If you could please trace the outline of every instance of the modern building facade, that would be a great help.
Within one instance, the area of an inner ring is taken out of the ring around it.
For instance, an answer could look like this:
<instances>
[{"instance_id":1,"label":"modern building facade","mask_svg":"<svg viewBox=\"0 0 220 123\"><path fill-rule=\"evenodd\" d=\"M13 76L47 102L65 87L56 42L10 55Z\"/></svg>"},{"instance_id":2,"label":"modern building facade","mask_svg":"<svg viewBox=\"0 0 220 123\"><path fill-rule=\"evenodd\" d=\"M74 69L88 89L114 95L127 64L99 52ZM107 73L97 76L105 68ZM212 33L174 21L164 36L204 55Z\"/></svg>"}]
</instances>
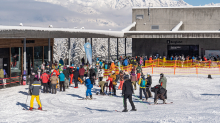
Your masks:
<instances>
[{"instance_id":1,"label":"modern building facade","mask_svg":"<svg viewBox=\"0 0 220 123\"><path fill-rule=\"evenodd\" d=\"M194 56L201 56L205 55L209 58L209 54L205 54L207 50L214 50L212 51L220 50L220 18L220 7L159 7L152 7L148 8L132 8L132 22L136 22L136 25L129 32L125 32L125 37L132 38L132 56L143 55L148 55L146 56L158 54L161 56L165 56L169 57L172 55L180 55L184 54L186 57L187 55Z\"/></svg>"}]
</instances>

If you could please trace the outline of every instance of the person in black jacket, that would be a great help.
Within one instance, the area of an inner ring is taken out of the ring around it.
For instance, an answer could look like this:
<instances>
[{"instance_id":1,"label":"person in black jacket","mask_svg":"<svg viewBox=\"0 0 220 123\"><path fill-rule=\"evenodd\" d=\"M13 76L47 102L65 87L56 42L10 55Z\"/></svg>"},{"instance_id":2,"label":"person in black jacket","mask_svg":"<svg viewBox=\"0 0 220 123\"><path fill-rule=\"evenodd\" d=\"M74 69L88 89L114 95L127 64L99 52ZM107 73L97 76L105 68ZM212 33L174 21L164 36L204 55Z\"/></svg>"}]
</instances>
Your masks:
<instances>
[{"instance_id":1,"label":"person in black jacket","mask_svg":"<svg viewBox=\"0 0 220 123\"><path fill-rule=\"evenodd\" d=\"M74 89L75 88L78 88L78 83L79 71L75 70L74 73L74 77L73 77L75 85Z\"/></svg>"},{"instance_id":2,"label":"person in black jacket","mask_svg":"<svg viewBox=\"0 0 220 123\"><path fill-rule=\"evenodd\" d=\"M91 84L95 85L95 74L96 76L95 72L94 67L91 67L91 69L89 71L90 74L89 77L91 81Z\"/></svg>"},{"instance_id":3,"label":"person in black jacket","mask_svg":"<svg viewBox=\"0 0 220 123\"><path fill-rule=\"evenodd\" d=\"M33 71L32 74L31 73L30 77L29 90L29 94L32 95L32 89L31 91L30 86L34 83L35 73Z\"/></svg>"},{"instance_id":4,"label":"person in black jacket","mask_svg":"<svg viewBox=\"0 0 220 123\"><path fill-rule=\"evenodd\" d=\"M133 87L132 84L131 80L129 79L129 75L125 75L124 77L124 81L125 81L123 85L122 92L122 94L124 98L124 110L121 112L127 112L128 111L127 108L127 98L128 98L130 103L132 107L132 110L130 111L137 111L135 108L135 106L132 100Z\"/></svg>"},{"instance_id":5,"label":"person in black jacket","mask_svg":"<svg viewBox=\"0 0 220 123\"><path fill-rule=\"evenodd\" d=\"M152 97L151 91L150 90L152 82L152 79L150 74L148 72L147 74L147 79L146 92L148 96L148 97Z\"/></svg>"},{"instance_id":6,"label":"person in black jacket","mask_svg":"<svg viewBox=\"0 0 220 123\"><path fill-rule=\"evenodd\" d=\"M157 101L158 103L158 99L159 99L163 100L163 104L166 104L166 101L164 95L166 91L166 89L165 89L160 85L156 85L156 86L152 88L152 89L155 94L154 100L154 104L158 104Z\"/></svg>"}]
</instances>

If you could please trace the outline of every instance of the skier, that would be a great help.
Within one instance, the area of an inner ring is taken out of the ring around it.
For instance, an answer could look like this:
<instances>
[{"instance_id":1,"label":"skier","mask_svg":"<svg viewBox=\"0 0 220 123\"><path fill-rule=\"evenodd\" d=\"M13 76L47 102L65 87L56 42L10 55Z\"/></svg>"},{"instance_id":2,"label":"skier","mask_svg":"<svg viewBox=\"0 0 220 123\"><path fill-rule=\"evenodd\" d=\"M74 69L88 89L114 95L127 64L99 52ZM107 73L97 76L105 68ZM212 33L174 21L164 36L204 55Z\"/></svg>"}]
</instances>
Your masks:
<instances>
[{"instance_id":1,"label":"skier","mask_svg":"<svg viewBox=\"0 0 220 123\"><path fill-rule=\"evenodd\" d=\"M160 85L156 85L156 86L152 88L152 90L155 94L154 100L154 104L158 104L157 101L158 103L158 99L159 99L163 100L163 104L166 104L166 100L164 96L164 95L166 91L166 89L165 89Z\"/></svg>"},{"instance_id":2,"label":"skier","mask_svg":"<svg viewBox=\"0 0 220 123\"><path fill-rule=\"evenodd\" d=\"M74 88L78 88L78 83L79 71L75 70L74 73L74 78L73 76L74 80L75 86Z\"/></svg>"},{"instance_id":3,"label":"skier","mask_svg":"<svg viewBox=\"0 0 220 123\"><path fill-rule=\"evenodd\" d=\"M90 75L89 76L92 84L95 85L95 72L94 67L90 67L92 68L89 70Z\"/></svg>"},{"instance_id":4,"label":"skier","mask_svg":"<svg viewBox=\"0 0 220 123\"><path fill-rule=\"evenodd\" d=\"M101 95L105 95L104 91L106 83L108 82L105 81L100 81L99 84L100 88L101 86L100 93Z\"/></svg>"},{"instance_id":5,"label":"skier","mask_svg":"<svg viewBox=\"0 0 220 123\"><path fill-rule=\"evenodd\" d=\"M57 77L55 72L53 72L53 74L50 78L51 83L52 87L52 91L51 92L52 94L56 94L56 89L57 81L59 80L58 77Z\"/></svg>"},{"instance_id":6,"label":"skier","mask_svg":"<svg viewBox=\"0 0 220 123\"><path fill-rule=\"evenodd\" d=\"M102 81L104 72L103 73L103 69L99 69L98 73L99 81Z\"/></svg>"},{"instance_id":7,"label":"skier","mask_svg":"<svg viewBox=\"0 0 220 123\"><path fill-rule=\"evenodd\" d=\"M147 102L148 98L148 97L146 93L146 88L145 90L147 83L145 76L146 75L142 75L142 76L141 80L140 78L138 83L140 86L140 99L142 99L142 90L145 96Z\"/></svg>"},{"instance_id":8,"label":"skier","mask_svg":"<svg viewBox=\"0 0 220 123\"><path fill-rule=\"evenodd\" d=\"M167 92L166 88L167 80L163 73L161 73L160 76L159 82L162 87L166 90L164 94L165 98L165 102L166 102L167 96Z\"/></svg>"},{"instance_id":9,"label":"skier","mask_svg":"<svg viewBox=\"0 0 220 123\"><path fill-rule=\"evenodd\" d=\"M128 60L126 58L123 63L124 66L128 66Z\"/></svg>"},{"instance_id":10,"label":"skier","mask_svg":"<svg viewBox=\"0 0 220 123\"><path fill-rule=\"evenodd\" d=\"M151 73L147 73L147 79L146 92L148 96L148 97L152 97L151 91L150 90L152 82L152 78L150 74Z\"/></svg>"},{"instance_id":11,"label":"skier","mask_svg":"<svg viewBox=\"0 0 220 123\"><path fill-rule=\"evenodd\" d=\"M59 77L60 81L60 90L61 92L63 87L63 91L65 91L65 87L64 84L65 80L65 76L61 70L60 73Z\"/></svg>"},{"instance_id":12,"label":"skier","mask_svg":"<svg viewBox=\"0 0 220 123\"><path fill-rule=\"evenodd\" d=\"M32 92L30 103L30 108L28 109L32 111L33 109L34 101L35 97L38 104L39 105L38 110L42 110L42 106L39 97L40 99L39 94L39 92L41 88L41 84L38 80L37 82L37 78L35 78L33 83L30 87L30 88Z\"/></svg>"},{"instance_id":13,"label":"skier","mask_svg":"<svg viewBox=\"0 0 220 123\"><path fill-rule=\"evenodd\" d=\"M112 71L111 79L112 77L113 79L112 83L113 87L113 90L114 94L112 94L116 96L116 90L117 80L116 82L117 77L115 73L115 71Z\"/></svg>"},{"instance_id":14,"label":"skier","mask_svg":"<svg viewBox=\"0 0 220 123\"><path fill-rule=\"evenodd\" d=\"M109 93L111 96L111 91L113 87L112 80L113 82L113 78L111 78L111 74L109 74L109 76L107 80L105 81L109 81L109 85L108 83L109 87Z\"/></svg>"},{"instance_id":15,"label":"skier","mask_svg":"<svg viewBox=\"0 0 220 123\"><path fill-rule=\"evenodd\" d=\"M35 77L35 73L34 72L30 75L30 79L29 90L29 94L32 95L32 89L31 91L30 86L34 83L34 79L38 77Z\"/></svg>"},{"instance_id":16,"label":"skier","mask_svg":"<svg viewBox=\"0 0 220 123\"><path fill-rule=\"evenodd\" d=\"M140 64L138 64L138 67L136 69L137 73L136 71L137 75L137 79L139 80L140 78L141 72L142 74L142 69Z\"/></svg>"},{"instance_id":17,"label":"skier","mask_svg":"<svg viewBox=\"0 0 220 123\"><path fill-rule=\"evenodd\" d=\"M119 74L120 80L120 84L118 88L118 90L122 90L123 85L124 81L124 72L121 70Z\"/></svg>"},{"instance_id":18,"label":"skier","mask_svg":"<svg viewBox=\"0 0 220 123\"><path fill-rule=\"evenodd\" d=\"M84 77L85 70L82 65L80 65L79 74L82 81L84 81L83 77Z\"/></svg>"},{"instance_id":19,"label":"skier","mask_svg":"<svg viewBox=\"0 0 220 123\"><path fill-rule=\"evenodd\" d=\"M91 90L93 88L93 84L91 84L91 82L88 76L85 81L86 87L87 87L86 94L86 99L91 99L92 99L92 95ZM90 94L90 98L89 97Z\"/></svg>"},{"instance_id":20,"label":"skier","mask_svg":"<svg viewBox=\"0 0 220 123\"><path fill-rule=\"evenodd\" d=\"M137 79L136 75L132 70L131 76L131 80L133 87L134 85L135 91L136 89L136 85Z\"/></svg>"},{"instance_id":21,"label":"skier","mask_svg":"<svg viewBox=\"0 0 220 123\"><path fill-rule=\"evenodd\" d=\"M125 75L124 78L125 81L123 85L122 93L124 100L124 110L121 112L128 112L127 107L127 98L128 98L130 103L132 107L132 110L130 111L137 111L137 109L135 109L135 106L132 100L133 87L130 78L129 80L129 75Z\"/></svg>"},{"instance_id":22,"label":"skier","mask_svg":"<svg viewBox=\"0 0 220 123\"><path fill-rule=\"evenodd\" d=\"M48 85L49 77L47 73L46 72L45 70L41 77L43 85L43 93L48 93Z\"/></svg>"}]
</instances>

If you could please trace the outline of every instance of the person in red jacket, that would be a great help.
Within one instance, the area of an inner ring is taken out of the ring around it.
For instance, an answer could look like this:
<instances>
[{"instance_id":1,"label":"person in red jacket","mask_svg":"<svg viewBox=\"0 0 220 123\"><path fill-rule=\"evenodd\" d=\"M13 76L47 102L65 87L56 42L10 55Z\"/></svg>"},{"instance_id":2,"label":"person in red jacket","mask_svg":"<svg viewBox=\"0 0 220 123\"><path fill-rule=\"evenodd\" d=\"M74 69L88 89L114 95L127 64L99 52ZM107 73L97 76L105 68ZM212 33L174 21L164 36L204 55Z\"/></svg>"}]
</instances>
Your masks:
<instances>
[{"instance_id":1,"label":"person in red jacket","mask_svg":"<svg viewBox=\"0 0 220 123\"><path fill-rule=\"evenodd\" d=\"M107 80L105 81L110 81L109 86L109 93L111 96L111 91L113 88L113 78L111 78L111 74L109 74L109 76Z\"/></svg>"},{"instance_id":2,"label":"person in red jacket","mask_svg":"<svg viewBox=\"0 0 220 123\"><path fill-rule=\"evenodd\" d=\"M42 82L43 86L43 93L48 93L48 85L49 77L47 73L46 72L45 70L41 77ZM46 89L46 90L45 91L45 89Z\"/></svg>"},{"instance_id":3,"label":"person in red jacket","mask_svg":"<svg viewBox=\"0 0 220 123\"><path fill-rule=\"evenodd\" d=\"M73 74L74 70L73 72L73 67L71 66L69 71L70 77L70 84L74 84L72 82L74 74L73 76Z\"/></svg>"},{"instance_id":4,"label":"person in red jacket","mask_svg":"<svg viewBox=\"0 0 220 123\"><path fill-rule=\"evenodd\" d=\"M205 56L203 57L204 61L207 61L207 58Z\"/></svg>"},{"instance_id":5,"label":"person in red jacket","mask_svg":"<svg viewBox=\"0 0 220 123\"><path fill-rule=\"evenodd\" d=\"M85 70L81 64L80 66L79 73L80 77L84 84L83 76L84 77Z\"/></svg>"}]
</instances>

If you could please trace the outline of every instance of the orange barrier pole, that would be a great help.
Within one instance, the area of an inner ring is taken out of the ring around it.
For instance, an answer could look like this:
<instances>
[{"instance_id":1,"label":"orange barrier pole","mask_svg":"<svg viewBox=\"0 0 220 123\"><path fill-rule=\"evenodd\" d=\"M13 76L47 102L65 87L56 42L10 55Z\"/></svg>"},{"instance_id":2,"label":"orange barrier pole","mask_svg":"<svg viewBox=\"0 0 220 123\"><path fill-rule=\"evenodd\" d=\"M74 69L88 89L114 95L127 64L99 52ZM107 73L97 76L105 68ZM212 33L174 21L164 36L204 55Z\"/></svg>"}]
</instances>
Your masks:
<instances>
[{"instance_id":1,"label":"orange barrier pole","mask_svg":"<svg viewBox=\"0 0 220 123\"><path fill-rule=\"evenodd\" d=\"M219 66L219 73L220 71L220 64Z\"/></svg>"},{"instance_id":2,"label":"orange barrier pole","mask_svg":"<svg viewBox=\"0 0 220 123\"><path fill-rule=\"evenodd\" d=\"M158 59L158 68L159 66L159 57Z\"/></svg>"},{"instance_id":3,"label":"orange barrier pole","mask_svg":"<svg viewBox=\"0 0 220 123\"><path fill-rule=\"evenodd\" d=\"M198 77L198 65L196 65L196 73Z\"/></svg>"},{"instance_id":4,"label":"orange barrier pole","mask_svg":"<svg viewBox=\"0 0 220 123\"><path fill-rule=\"evenodd\" d=\"M152 65L152 75L153 73L153 63Z\"/></svg>"},{"instance_id":5,"label":"orange barrier pole","mask_svg":"<svg viewBox=\"0 0 220 123\"><path fill-rule=\"evenodd\" d=\"M176 65L176 61L175 59L174 71L174 76L175 74Z\"/></svg>"}]
</instances>

